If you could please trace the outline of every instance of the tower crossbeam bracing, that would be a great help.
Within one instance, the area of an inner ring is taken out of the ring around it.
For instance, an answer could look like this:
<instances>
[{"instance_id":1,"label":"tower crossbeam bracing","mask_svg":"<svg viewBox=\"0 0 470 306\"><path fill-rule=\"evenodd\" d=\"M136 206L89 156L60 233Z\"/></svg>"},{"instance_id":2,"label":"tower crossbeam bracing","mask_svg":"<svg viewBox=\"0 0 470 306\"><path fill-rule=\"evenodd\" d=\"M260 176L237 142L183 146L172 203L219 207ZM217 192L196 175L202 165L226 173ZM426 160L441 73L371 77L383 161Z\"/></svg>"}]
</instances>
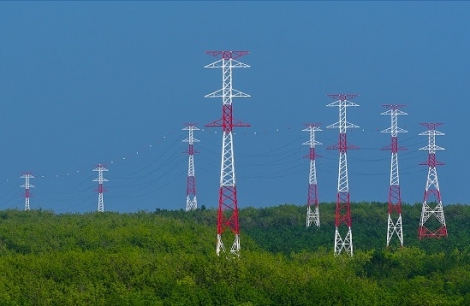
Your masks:
<instances>
[{"instance_id":1,"label":"tower crossbeam bracing","mask_svg":"<svg viewBox=\"0 0 470 306\"><path fill-rule=\"evenodd\" d=\"M222 237L223 233L228 229L234 234L234 240L229 253L238 257L240 252L240 237L238 213L237 192L235 174L233 136L232 131L234 127L249 127L249 124L238 121L233 118L233 113L232 102L233 98L247 98L251 96L232 88L232 68L249 68L250 66L235 60L249 53L248 51L207 51L206 54L219 58L217 61L205 66L205 68L222 68L222 88L205 96L207 98L222 98L222 118L206 125L206 127L222 127L223 134L222 139L222 147L221 166L217 224L217 232L216 255L226 252Z\"/></svg>"},{"instance_id":2,"label":"tower crossbeam bracing","mask_svg":"<svg viewBox=\"0 0 470 306\"><path fill-rule=\"evenodd\" d=\"M445 149L436 145L436 136L446 135L435 128L443 124L444 123L419 123L423 126L427 128L427 131L418 134L428 136L428 145L419 149L428 151L428 160L420 164L428 166L428 171L421 216L418 232L419 239L426 238L433 238L448 237L447 229L445 221L444 212L438 180L437 167L445 164L436 160L436 152ZM439 224L436 228L430 229L425 225L431 216L435 217ZM430 207L435 203L434 209Z\"/></svg>"},{"instance_id":3,"label":"tower crossbeam bracing","mask_svg":"<svg viewBox=\"0 0 470 306\"><path fill-rule=\"evenodd\" d=\"M197 208L196 184L195 177L194 158L194 154L199 153L194 150L194 143L200 141L194 137L194 131L199 130L195 123L187 123L183 129L188 131L188 138L182 141L184 142L188 142L188 150L183 153L188 153L189 157L188 158L188 174L187 178L186 199L186 211L196 210Z\"/></svg>"},{"instance_id":4,"label":"tower crossbeam bracing","mask_svg":"<svg viewBox=\"0 0 470 306\"><path fill-rule=\"evenodd\" d=\"M316 166L315 161L317 156L315 149L316 145L321 145L321 143L315 140L315 132L322 131L319 127L321 125L317 123L311 123L307 124L303 124L307 127L302 131L309 132L310 136L309 141L303 143L303 145L309 145L309 154L305 157L308 157L310 161L309 171L309 175L308 194L307 203L306 226L307 228L311 226L311 224L315 224L315 226L320 227L320 219L319 204L317 192L317 185Z\"/></svg>"},{"instance_id":5,"label":"tower crossbeam bracing","mask_svg":"<svg viewBox=\"0 0 470 306\"><path fill-rule=\"evenodd\" d=\"M357 107L359 105L348 100L359 96L355 94L332 94L327 96L337 100L327 105L329 107L338 107L339 111L339 121L326 128L339 128L339 139L338 144L329 147L326 149L337 149L339 152L339 156L338 179L336 205L335 222L335 231L334 254L339 255L343 250L353 256L352 222L351 217L350 199L348 175L347 153L348 149L358 149L358 147L347 144L347 129L360 127L346 121L347 107ZM342 227L346 227L346 234L343 235L339 232L343 231Z\"/></svg>"},{"instance_id":6,"label":"tower crossbeam bracing","mask_svg":"<svg viewBox=\"0 0 470 306\"><path fill-rule=\"evenodd\" d=\"M389 115L391 119L391 126L381 132L391 134L391 144L381 149L385 150L391 150L390 183L388 197L388 216L387 237L386 244L388 248L390 246L390 242L394 234L396 234L399 240L401 246L403 246L402 210L401 199L401 194L399 178L398 155L398 151L406 149L398 146L398 133L406 133L407 131L398 127L397 120L398 115L408 115L400 109L406 106L401 104L386 104L388 105L381 105L388 109L380 115Z\"/></svg>"},{"instance_id":7,"label":"tower crossbeam bracing","mask_svg":"<svg viewBox=\"0 0 470 306\"><path fill-rule=\"evenodd\" d=\"M104 212L104 203L103 194L106 190L103 187L103 183L108 180L103 177L103 172L106 171L110 171L102 164L98 164L95 169L92 170L98 172L98 178L93 180L98 182L98 190L97 188L98 194L98 209L97 207L98 212Z\"/></svg>"},{"instance_id":8,"label":"tower crossbeam bracing","mask_svg":"<svg viewBox=\"0 0 470 306\"><path fill-rule=\"evenodd\" d=\"M24 187L25 189L25 194L24 192L25 200L25 211L29 211L30 209L30 196L31 196L30 192L30 188L34 187L34 185L30 184L30 179L34 178L34 177L31 173L27 172L20 177L25 179L25 183L19 187Z\"/></svg>"}]
</instances>

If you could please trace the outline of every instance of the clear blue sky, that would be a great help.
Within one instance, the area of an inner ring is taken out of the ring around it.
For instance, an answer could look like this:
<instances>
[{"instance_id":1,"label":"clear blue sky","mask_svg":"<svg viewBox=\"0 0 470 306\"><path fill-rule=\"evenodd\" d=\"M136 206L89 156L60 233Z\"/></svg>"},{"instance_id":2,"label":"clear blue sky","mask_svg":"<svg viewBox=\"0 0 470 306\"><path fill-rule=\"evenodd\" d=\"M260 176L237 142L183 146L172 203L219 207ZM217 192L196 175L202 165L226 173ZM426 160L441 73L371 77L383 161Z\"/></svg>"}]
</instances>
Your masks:
<instances>
[{"instance_id":1,"label":"clear blue sky","mask_svg":"<svg viewBox=\"0 0 470 306\"><path fill-rule=\"evenodd\" d=\"M427 169L417 164L427 159L427 152L417 150L427 145L427 137L417 135L426 129L419 122L444 122L439 130L447 134L437 138L437 144L447 149L436 156L447 165L438 169L443 204L468 203L467 167L470 66L470 2L381 2L280 2L181 2L110 2L52 2L0 2L0 209L24 208L22 172L33 172L31 208L51 209L59 213L94 211L98 208L94 166L99 163L107 164L105 210L127 212L160 209L185 208L187 163L184 122L196 122L202 130L194 134L201 142L194 146L200 152L195 159L198 204L217 208L220 167L221 130L203 126L221 117L221 100L203 98L207 94L221 88L221 70L202 68L217 59L203 53L207 50L249 50L250 54L242 58L251 68L234 70L233 87L249 94L251 98L234 100L234 117L251 124L250 128L236 129L234 139L239 207L267 207L286 203L304 205L307 199L308 171L307 147L308 133L302 131L304 123L319 122L323 131L316 136L324 145L318 147L317 175L320 202L334 202L336 195L338 153L325 148L337 142L338 130L327 130L326 126L338 121L338 109L326 107L332 100L325 95L333 93L357 93L358 108L348 108L348 121L361 126L348 134L348 142L362 148L348 153L351 200L387 202L391 152L379 150L390 143L390 135L379 133L391 125L389 116L381 116L382 104L407 104L408 116L399 116L398 125L410 132L399 136L400 144L409 148L399 154L402 199L406 203L422 202Z\"/></svg>"}]
</instances>

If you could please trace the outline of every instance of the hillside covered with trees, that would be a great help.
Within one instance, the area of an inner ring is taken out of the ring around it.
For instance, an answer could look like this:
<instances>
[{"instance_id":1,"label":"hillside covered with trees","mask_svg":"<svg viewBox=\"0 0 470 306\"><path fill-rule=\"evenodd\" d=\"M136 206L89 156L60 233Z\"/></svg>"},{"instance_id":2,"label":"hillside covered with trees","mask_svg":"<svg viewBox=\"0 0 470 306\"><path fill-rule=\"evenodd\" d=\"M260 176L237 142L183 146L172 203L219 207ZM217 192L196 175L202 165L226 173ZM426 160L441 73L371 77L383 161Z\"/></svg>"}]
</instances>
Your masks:
<instances>
[{"instance_id":1,"label":"hillside covered with trees","mask_svg":"<svg viewBox=\"0 0 470 306\"><path fill-rule=\"evenodd\" d=\"M470 205L447 205L445 209L449 237L444 239L428 239L418 240L417 235L421 205L403 205L404 248L398 247L397 238L390 249L386 248L387 211L385 203L352 203L354 256L333 256L334 220L334 203L321 204L321 228L305 228L305 206L290 205L264 208L247 207L240 210L241 244L241 255L239 259L215 255L215 222L217 213L215 209L201 209L189 212L161 210L123 214L115 213L58 214L48 211L0 211L0 305L346 305L470 305L470 230L468 226ZM231 243L230 238L224 238L227 244Z\"/></svg>"}]
</instances>

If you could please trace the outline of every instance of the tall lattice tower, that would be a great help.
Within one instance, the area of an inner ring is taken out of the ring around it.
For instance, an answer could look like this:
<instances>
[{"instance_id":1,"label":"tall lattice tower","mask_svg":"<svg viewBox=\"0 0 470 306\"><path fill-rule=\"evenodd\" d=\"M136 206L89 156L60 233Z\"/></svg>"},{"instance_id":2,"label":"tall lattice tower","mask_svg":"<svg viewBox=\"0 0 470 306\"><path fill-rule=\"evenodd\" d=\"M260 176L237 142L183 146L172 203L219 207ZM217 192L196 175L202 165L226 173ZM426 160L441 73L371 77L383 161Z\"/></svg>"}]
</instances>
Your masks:
<instances>
[{"instance_id":1,"label":"tall lattice tower","mask_svg":"<svg viewBox=\"0 0 470 306\"><path fill-rule=\"evenodd\" d=\"M194 150L194 142L199 142L199 140L193 137L194 130L201 130L193 123L185 124L185 128L182 130L187 130L189 135L187 139L183 140L183 142L188 142L188 150L183 153L188 153L189 156L188 161L188 174L187 178L186 199L186 211L189 211L197 209L197 203L196 188L195 177L194 158L194 154L199 152Z\"/></svg>"},{"instance_id":2,"label":"tall lattice tower","mask_svg":"<svg viewBox=\"0 0 470 306\"><path fill-rule=\"evenodd\" d=\"M428 130L419 134L420 135L428 135L428 145L419 150L428 150L428 158L426 162L419 164L428 166L428 171L421 216L418 234L419 239L427 237L439 238L444 236L447 237L447 230L445 221L444 212L438 180L437 170L436 167L445 164L436 160L436 151L443 150L445 149L436 145L435 137L438 135L446 135L443 133L436 130L436 127L441 125L444 123L419 123L423 126L427 127ZM438 223L433 225L433 229L431 230L426 227L425 224L431 216L434 216ZM430 208L431 203L435 203L434 209ZM430 200L435 200L435 202L430 202Z\"/></svg>"},{"instance_id":3,"label":"tall lattice tower","mask_svg":"<svg viewBox=\"0 0 470 306\"><path fill-rule=\"evenodd\" d=\"M401 193L399 179L398 154L398 150L404 150L405 148L398 146L398 133L406 133L407 131L398 127L397 124L397 119L398 115L408 115L401 110L406 105L381 105L388 110L385 112L381 113L381 115L390 115L391 119L391 126L388 128L382 131L382 133L391 133L391 144L381 149L385 150L391 150L391 158L390 183L388 197L388 215L387 238L387 247L389 247L391 240L395 232L398 237L401 246L403 246L402 210L401 199Z\"/></svg>"},{"instance_id":4,"label":"tall lattice tower","mask_svg":"<svg viewBox=\"0 0 470 306\"><path fill-rule=\"evenodd\" d=\"M310 148L309 153L306 157L308 157L310 161L309 176L308 195L307 204L306 225L307 229L312 223L319 227L320 227L320 219L319 204L317 192L317 185L316 166L315 161L317 156L315 149L316 145L321 145L321 143L315 140L315 132L322 131L319 127L321 125L317 123L312 123L308 124L305 124L306 128L302 130L310 133L310 137L309 141L303 143L303 145L309 145Z\"/></svg>"},{"instance_id":5,"label":"tall lattice tower","mask_svg":"<svg viewBox=\"0 0 470 306\"><path fill-rule=\"evenodd\" d=\"M230 254L239 256L240 248L240 237L238 211L237 194L235 175L233 144L233 135L232 131L233 127L247 127L250 125L233 119L232 112L232 98L247 98L251 96L232 88L232 68L249 68L250 66L235 60L249 53L248 51L208 51L205 53L221 59L217 61L205 66L205 68L222 68L222 89L216 91L205 96L208 98L222 98L222 118L218 120L206 125L206 127L222 127L222 146L221 167L217 225L217 233L216 254L219 255L221 251L225 253L225 247L222 240L222 235L227 228L234 234L234 241L230 250Z\"/></svg>"},{"instance_id":6,"label":"tall lattice tower","mask_svg":"<svg viewBox=\"0 0 470 306\"><path fill-rule=\"evenodd\" d=\"M25 200L25 211L29 211L30 209L30 188L34 187L34 185L30 184L30 179L34 178L34 177L31 173L27 172L20 177L25 179L25 183L19 187L24 187L25 189L25 194L24 192Z\"/></svg>"},{"instance_id":7,"label":"tall lattice tower","mask_svg":"<svg viewBox=\"0 0 470 306\"><path fill-rule=\"evenodd\" d=\"M350 198L348 178L347 151L349 149L357 149L357 146L347 145L347 137L346 133L348 128L355 128L359 127L346 121L346 113L347 107L356 106L360 106L348 100L358 96L354 94L333 94L328 96L338 100L327 105L329 107L339 107L339 121L336 123L328 126L327 128L339 128L339 139L338 144L329 147L326 149L337 149L339 153L338 183L337 188L336 210L335 221L335 234L334 251L335 255L339 255L344 250L353 256L352 222L351 217ZM342 238L340 231L341 224L347 227L346 235Z\"/></svg>"},{"instance_id":8,"label":"tall lattice tower","mask_svg":"<svg viewBox=\"0 0 470 306\"><path fill-rule=\"evenodd\" d=\"M103 193L106 191L103 187L103 183L108 180L103 177L103 173L104 171L108 171L110 170L106 169L104 165L100 164L98 164L95 169L92 170L98 172L98 178L93 180L98 182L98 190L97 188L98 194L98 212L104 212L104 206Z\"/></svg>"}]
</instances>

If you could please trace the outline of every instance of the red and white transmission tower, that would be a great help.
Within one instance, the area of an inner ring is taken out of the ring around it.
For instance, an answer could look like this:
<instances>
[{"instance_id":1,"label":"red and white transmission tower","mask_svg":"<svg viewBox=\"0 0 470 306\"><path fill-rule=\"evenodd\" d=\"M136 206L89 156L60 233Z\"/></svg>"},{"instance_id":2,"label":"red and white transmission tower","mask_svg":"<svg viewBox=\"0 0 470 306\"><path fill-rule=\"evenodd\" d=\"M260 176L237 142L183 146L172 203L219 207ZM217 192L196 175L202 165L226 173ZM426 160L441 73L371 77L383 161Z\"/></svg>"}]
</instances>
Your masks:
<instances>
[{"instance_id":1,"label":"red and white transmission tower","mask_svg":"<svg viewBox=\"0 0 470 306\"><path fill-rule=\"evenodd\" d=\"M339 164L337 193L335 223L335 234L334 251L335 255L339 255L344 250L353 256L353 243L351 227L352 227L350 203L350 197L348 179L347 152L348 149L359 149L355 146L347 146L347 128L355 128L359 127L346 121L346 108L352 106L360 106L348 100L358 96L354 94L333 94L328 96L338 100L327 105L330 107L339 107L339 121L336 123L328 126L327 128L339 128L339 139L338 144L329 147L326 149L337 149L339 152ZM340 233L340 226L344 224L347 228L347 232L343 239Z\"/></svg>"},{"instance_id":2,"label":"red and white transmission tower","mask_svg":"<svg viewBox=\"0 0 470 306\"><path fill-rule=\"evenodd\" d=\"M30 184L29 180L34 177L31 173L27 172L28 173L24 173L20 178L24 178L26 183L20 186L25 188L25 194L24 192L25 200L25 211L29 211L30 209L30 188L34 187L34 185Z\"/></svg>"},{"instance_id":3,"label":"red and white transmission tower","mask_svg":"<svg viewBox=\"0 0 470 306\"><path fill-rule=\"evenodd\" d=\"M444 165L444 163L436 160L436 151L440 150L444 150L444 148L437 146L435 140L435 136L440 135L445 135L445 134L436 130L436 127L441 125L444 123L419 123L423 126L427 127L428 130L419 134L420 135L428 135L428 145L419 150L428 150L428 160L420 165L428 165L428 172L425 190L420 223L418 233L419 239L427 237L439 238L445 236L447 237L447 230L444 215L444 211L439 186L436 166ZM431 216L434 216L440 224L437 229L429 230L425 225L425 224ZM431 194L435 197L436 205L433 210L430 206L430 198Z\"/></svg>"},{"instance_id":4,"label":"red and white transmission tower","mask_svg":"<svg viewBox=\"0 0 470 306\"><path fill-rule=\"evenodd\" d=\"M222 89L216 91L205 96L208 98L222 98L222 118L218 120L206 125L206 127L222 127L223 134L222 139L222 148L221 167L217 225L217 235L216 254L219 255L221 251L225 253L225 248L222 239L222 235L227 228L234 234L234 241L229 253L239 257L240 247L240 239L237 196L234 161L233 142L233 136L232 131L233 127L249 127L250 125L234 119L232 115L232 98L247 98L251 96L232 88L232 68L249 68L250 66L235 60L249 53L248 51L208 51L205 53L221 59L204 67L207 68L222 68Z\"/></svg>"},{"instance_id":5,"label":"red and white transmission tower","mask_svg":"<svg viewBox=\"0 0 470 306\"><path fill-rule=\"evenodd\" d=\"M194 210L197 209L197 203L196 190L195 177L194 158L194 154L199 152L194 150L194 145L193 147L194 142L199 142L199 140L193 137L193 132L200 129L196 127L196 124L192 123L187 123L183 129L184 130L188 130L189 135L187 139L183 140L183 142L188 142L188 150L183 153L188 153L189 156L188 161L188 169L186 199L186 211Z\"/></svg>"},{"instance_id":6,"label":"red and white transmission tower","mask_svg":"<svg viewBox=\"0 0 470 306\"><path fill-rule=\"evenodd\" d=\"M398 150L405 150L405 148L398 146L398 133L406 133L407 131L398 127L397 124L397 119L398 115L408 115L400 109L407 105L381 105L389 110L385 112L381 113L381 115L390 115L391 119L391 127L388 128L382 131L382 133L391 133L391 145L382 148L382 150L391 150L391 159L390 182L388 197L388 216L387 239L387 247L389 247L390 242L394 233L396 233L400 241L400 245L403 246L403 239L402 218L401 211L402 213L401 196L399 178L398 155ZM397 218L395 223L392 218Z\"/></svg>"},{"instance_id":7,"label":"red and white transmission tower","mask_svg":"<svg viewBox=\"0 0 470 306\"><path fill-rule=\"evenodd\" d=\"M108 180L103 177L103 173L104 171L108 171L110 170L106 169L104 165L100 164L98 164L95 169L92 170L98 172L98 178L93 180L93 181L97 181L99 185L97 190L98 192L98 212L104 212L104 207L103 194L105 191L103 187L103 182L108 181Z\"/></svg>"},{"instance_id":8,"label":"red and white transmission tower","mask_svg":"<svg viewBox=\"0 0 470 306\"><path fill-rule=\"evenodd\" d=\"M309 145L310 147L309 154L305 157L308 157L310 161L309 175L308 196L307 204L306 225L307 229L313 223L318 227L320 227L320 218L319 205L317 193L317 186L316 167L315 160L318 156L315 151L316 145L321 145L321 143L315 140L315 131L323 131L319 128L320 124L316 123L312 123L308 124L303 124L308 127L302 130L310 133L310 137L309 141L303 143L303 145ZM312 205L314 206L312 211Z\"/></svg>"}]
</instances>

